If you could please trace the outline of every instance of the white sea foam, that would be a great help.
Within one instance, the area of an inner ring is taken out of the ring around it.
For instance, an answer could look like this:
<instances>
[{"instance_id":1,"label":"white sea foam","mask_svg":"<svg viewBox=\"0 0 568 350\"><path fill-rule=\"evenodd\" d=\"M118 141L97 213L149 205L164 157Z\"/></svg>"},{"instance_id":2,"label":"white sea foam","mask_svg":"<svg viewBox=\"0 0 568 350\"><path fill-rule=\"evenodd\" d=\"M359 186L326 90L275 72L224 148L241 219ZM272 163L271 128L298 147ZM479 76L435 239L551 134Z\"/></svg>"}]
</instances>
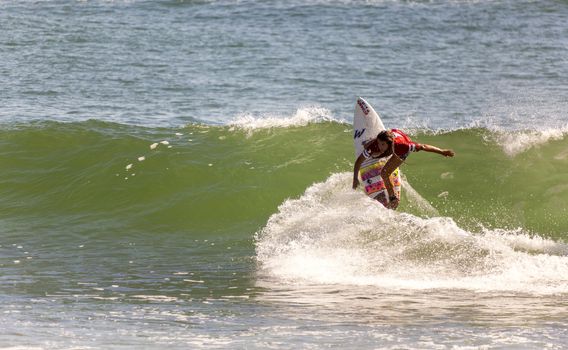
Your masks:
<instances>
[{"instance_id":1,"label":"white sea foam","mask_svg":"<svg viewBox=\"0 0 568 350\"><path fill-rule=\"evenodd\" d=\"M496 141L503 149L508 156L513 157L530 149L545 144L550 141L558 140L562 140L567 133L568 135L568 127L560 129L537 130L510 132L512 131L502 132L496 132Z\"/></svg>"},{"instance_id":2,"label":"white sea foam","mask_svg":"<svg viewBox=\"0 0 568 350\"><path fill-rule=\"evenodd\" d=\"M333 121L342 123L346 122L344 120L336 119L328 109L321 107L307 107L298 109L292 116L267 115L257 116L246 114L238 116L227 124L237 129L252 131L259 129L282 128L300 126L304 126L313 123L328 122Z\"/></svg>"},{"instance_id":3,"label":"white sea foam","mask_svg":"<svg viewBox=\"0 0 568 350\"><path fill-rule=\"evenodd\" d=\"M369 285L390 289L464 289L476 291L501 291L540 294L568 293L568 244L528 234L520 230L484 230L474 233L463 230L451 218L443 217L423 218L386 209L359 192L350 189L350 173L333 174L326 182L312 185L300 198L285 201L256 236L257 258L263 271L275 277L291 283L313 283L351 285Z\"/></svg>"}]
</instances>

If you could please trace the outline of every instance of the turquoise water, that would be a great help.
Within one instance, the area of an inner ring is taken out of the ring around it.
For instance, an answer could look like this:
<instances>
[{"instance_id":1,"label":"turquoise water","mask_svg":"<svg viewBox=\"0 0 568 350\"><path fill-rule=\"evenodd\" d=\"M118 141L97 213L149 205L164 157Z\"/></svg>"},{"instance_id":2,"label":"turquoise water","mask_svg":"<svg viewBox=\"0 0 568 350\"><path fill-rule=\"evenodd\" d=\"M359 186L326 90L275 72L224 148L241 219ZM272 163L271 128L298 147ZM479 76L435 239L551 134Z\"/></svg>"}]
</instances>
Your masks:
<instances>
[{"instance_id":1,"label":"turquoise water","mask_svg":"<svg viewBox=\"0 0 568 350\"><path fill-rule=\"evenodd\" d=\"M561 1L396 1L181 1L1 2L0 23L10 30L0 31L1 69L4 81L0 111L0 347L18 349L258 348L559 349L565 347L568 285L568 216L567 65L568 5ZM387 126L402 128L417 141L455 149L453 160L422 153L412 155L401 169L406 179L399 211L388 211L350 188L353 159L351 120L356 96L363 96L378 110Z\"/></svg>"}]
</instances>

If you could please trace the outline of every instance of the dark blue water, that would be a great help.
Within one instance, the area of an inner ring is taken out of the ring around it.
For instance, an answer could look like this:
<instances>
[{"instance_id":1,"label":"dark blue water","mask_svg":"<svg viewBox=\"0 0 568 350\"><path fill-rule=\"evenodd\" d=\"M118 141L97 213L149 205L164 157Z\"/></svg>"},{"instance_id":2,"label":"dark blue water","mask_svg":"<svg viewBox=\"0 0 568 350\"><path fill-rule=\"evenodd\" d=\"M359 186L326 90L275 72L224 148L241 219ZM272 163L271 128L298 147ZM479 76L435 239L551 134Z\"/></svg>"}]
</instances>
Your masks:
<instances>
[{"instance_id":1,"label":"dark blue water","mask_svg":"<svg viewBox=\"0 0 568 350\"><path fill-rule=\"evenodd\" d=\"M560 1L222 1L92 1L86 2L44 1L30 2L6 1L0 5L0 20L4 29L0 37L3 83L1 118L10 119L52 118L60 120L97 119L140 124L181 124L195 120L223 123L241 114L287 116L303 106L322 106L340 118L350 118L352 99L358 95L366 96L382 113L387 120L408 121L436 129L467 125L474 121L494 125L522 127L528 122L538 122L539 126L555 127L565 122L568 67L566 60L568 30L566 2Z\"/></svg>"}]
</instances>

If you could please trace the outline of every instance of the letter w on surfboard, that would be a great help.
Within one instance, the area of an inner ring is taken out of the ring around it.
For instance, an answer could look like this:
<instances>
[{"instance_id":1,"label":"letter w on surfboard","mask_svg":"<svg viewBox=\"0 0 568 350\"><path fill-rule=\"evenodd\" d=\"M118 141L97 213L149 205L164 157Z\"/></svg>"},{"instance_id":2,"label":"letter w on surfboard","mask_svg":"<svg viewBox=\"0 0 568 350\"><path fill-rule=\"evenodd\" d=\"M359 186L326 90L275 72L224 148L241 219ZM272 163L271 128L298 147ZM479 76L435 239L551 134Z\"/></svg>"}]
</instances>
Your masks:
<instances>
[{"instance_id":1,"label":"letter w on surfboard","mask_svg":"<svg viewBox=\"0 0 568 350\"><path fill-rule=\"evenodd\" d=\"M370 104L360 97L356 100L353 123L354 131L354 138L355 158L362 154L366 143L375 139L379 132L385 129L384 124L377 113ZM380 158L367 158L361 165L359 174L363 188L368 196L377 200L385 206L388 204L388 194L382 178L380 174L383 167L391 156ZM400 199L401 187L400 170L397 168L390 176L396 194Z\"/></svg>"}]
</instances>

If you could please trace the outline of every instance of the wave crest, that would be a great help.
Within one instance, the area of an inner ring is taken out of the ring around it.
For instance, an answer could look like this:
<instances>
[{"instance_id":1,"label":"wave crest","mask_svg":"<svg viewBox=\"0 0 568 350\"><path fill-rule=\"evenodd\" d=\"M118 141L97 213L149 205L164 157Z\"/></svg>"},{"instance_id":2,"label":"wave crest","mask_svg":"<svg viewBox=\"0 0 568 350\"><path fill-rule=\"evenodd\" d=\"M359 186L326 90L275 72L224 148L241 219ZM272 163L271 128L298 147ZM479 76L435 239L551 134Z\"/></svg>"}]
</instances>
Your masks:
<instances>
[{"instance_id":1,"label":"wave crest","mask_svg":"<svg viewBox=\"0 0 568 350\"><path fill-rule=\"evenodd\" d=\"M321 107L314 106L314 107L299 108L292 116L282 116L272 115L256 116L249 114L245 114L238 116L229 122L228 125L237 129L248 131L252 131L260 129L283 128L303 126L313 123L331 122L346 123L346 121L335 118L328 109Z\"/></svg>"},{"instance_id":2,"label":"wave crest","mask_svg":"<svg viewBox=\"0 0 568 350\"><path fill-rule=\"evenodd\" d=\"M551 141L562 140L564 139L564 135L568 133L568 127L561 129L557 129L511 132L497 132L494 134L495 140L502 148L505 153L510 157L513 157L535 147L538 147Z\"/></svg>"}]
</instances>

